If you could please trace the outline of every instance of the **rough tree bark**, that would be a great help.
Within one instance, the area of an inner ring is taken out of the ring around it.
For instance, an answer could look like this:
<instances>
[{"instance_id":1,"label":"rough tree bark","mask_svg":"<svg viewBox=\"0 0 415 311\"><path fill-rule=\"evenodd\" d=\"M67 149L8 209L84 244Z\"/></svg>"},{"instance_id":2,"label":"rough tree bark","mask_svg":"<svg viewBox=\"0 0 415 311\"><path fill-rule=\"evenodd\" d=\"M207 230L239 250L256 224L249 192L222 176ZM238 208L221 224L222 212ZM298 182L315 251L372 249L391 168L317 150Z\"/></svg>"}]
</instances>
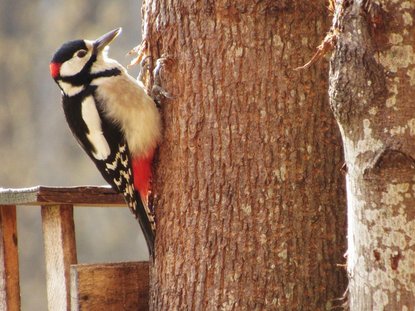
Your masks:
<instances>
[{"instance_id":1,"label":"rough tree bark","mask_svg":"<svg viewBox=\"0 0 415 311\"><path fill-rule=\"evenodd\" d=\"M415 39L414 32L415 2L390 0L372 1L345 0L337 1L334 27L338 35L336 50L331 62L330 79L330 92L331 104L341 129L344 145L347 168L348 228L348 251L347 261L350 284L350 310L415 310L415 208L415 146L414 142L415 128L415 55L414 51Z\"/></svg>"},{"instance_id":2,"label":"rough tree bark","mask_svg":"<svg viewBox=\"0 0 415 311\"><path fill-rule=\"evenodd\" d=\"M345 208L343 180L340 170L343 163L338 129L329 107L327 95L327 66L322 64L300 72L292 70L309 60L330 25L325 1L238 1L146 0L143 5L144 33L153 59L167 53L174 61L163 70L163 85L175 98L162 104L165 128L153 185L158 226L155 258L152 269L150 309L156 310L329 310L346 289L345 271L336 265L344 262L345 240Z\"/></svg>"}]
</instances>

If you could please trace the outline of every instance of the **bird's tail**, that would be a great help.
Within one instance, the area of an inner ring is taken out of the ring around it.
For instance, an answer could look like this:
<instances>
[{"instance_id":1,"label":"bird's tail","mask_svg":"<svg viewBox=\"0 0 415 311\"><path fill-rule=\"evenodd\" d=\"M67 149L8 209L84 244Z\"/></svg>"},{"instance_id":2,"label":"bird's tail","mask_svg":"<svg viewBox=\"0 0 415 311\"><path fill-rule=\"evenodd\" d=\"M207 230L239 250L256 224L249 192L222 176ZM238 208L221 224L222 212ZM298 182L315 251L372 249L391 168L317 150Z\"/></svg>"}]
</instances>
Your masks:
<instances>
[{"instance_id":1,"label":"bird's tail","mask_svg":"<svg viewBox=\"0 0 415 311\"><path fill-rule=\"evenodd\" d=\"M139 193L137 191L133 191L135 195L133 197L129 196L124 196L127 203L129 207L137 219L139 223L146 241L150 256L152 256L154 251L155 232L153 227L154 223L154 218L151 213L148 213L148 208L141 198Z\"/></svg>"}]
</instances>

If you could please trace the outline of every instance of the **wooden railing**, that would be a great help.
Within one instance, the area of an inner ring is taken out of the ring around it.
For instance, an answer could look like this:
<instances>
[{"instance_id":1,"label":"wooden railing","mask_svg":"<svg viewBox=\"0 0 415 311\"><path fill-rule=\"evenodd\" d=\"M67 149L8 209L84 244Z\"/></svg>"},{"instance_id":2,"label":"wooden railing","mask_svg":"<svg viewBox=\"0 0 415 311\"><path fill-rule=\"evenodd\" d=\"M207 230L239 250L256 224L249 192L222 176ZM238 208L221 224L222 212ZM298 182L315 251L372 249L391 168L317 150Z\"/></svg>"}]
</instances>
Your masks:
<instances>
[{"instance_id":1,"label":"wooden railing","mask_svg":"<svg viewBox=\"0 0 415 311\"><path fill-rule=\"evenodd\" d=\"M126 207L123 198L108 187L78 187L68 188L39 186L34 188L20 189L0 189L0 310L9 311L20 310L20 296L17 229L16 218L16 206L22 205L41 206L41 213L45 252L48 311L80 310L148 310L148 262L131 262L111 264L85 265L77 263L75 232L73 216L73 208L79 206Z\"/></svg>"}]
</instances>

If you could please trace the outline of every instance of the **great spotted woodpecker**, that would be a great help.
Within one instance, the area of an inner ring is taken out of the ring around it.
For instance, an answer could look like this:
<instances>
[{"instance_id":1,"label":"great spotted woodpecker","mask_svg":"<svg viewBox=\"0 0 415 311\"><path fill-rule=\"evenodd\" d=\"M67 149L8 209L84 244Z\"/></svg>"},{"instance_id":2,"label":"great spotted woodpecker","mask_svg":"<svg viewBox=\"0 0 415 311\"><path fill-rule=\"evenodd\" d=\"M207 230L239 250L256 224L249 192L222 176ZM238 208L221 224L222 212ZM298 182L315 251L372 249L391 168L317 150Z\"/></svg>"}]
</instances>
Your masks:
<instances>
[{"instance_id":1,"label":"great spotted woodpecker","mask_svg":"<svg viewBox=\"0 0 415 311\"><path fill-rule=\"evenodd\" d=\"M151 255L153 251L155 223L153 214L148 205L148 196L153 154L161 138L161 119L155 103L138 82L127 73L126 69L115 60L107 57L108 45L121 33L121 27L107 33L94 41L86 40L77 40L68 42L62 45L54 55L50 64L50 73L62 92L63 109L70 128L78 142L93 161L104 178L115 190L123 194L128 205L138 219L144 234Z\"/></svg>"}]
</instances>

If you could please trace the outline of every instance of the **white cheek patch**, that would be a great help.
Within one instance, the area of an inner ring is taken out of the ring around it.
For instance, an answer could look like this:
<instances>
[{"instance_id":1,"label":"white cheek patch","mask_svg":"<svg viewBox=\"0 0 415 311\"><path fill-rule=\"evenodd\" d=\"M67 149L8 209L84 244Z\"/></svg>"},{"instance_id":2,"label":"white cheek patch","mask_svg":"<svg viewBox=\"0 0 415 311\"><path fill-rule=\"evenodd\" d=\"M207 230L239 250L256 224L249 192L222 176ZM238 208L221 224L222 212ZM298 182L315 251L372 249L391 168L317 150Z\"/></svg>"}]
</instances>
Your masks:
<instances>
[{"instance_id":1,"label":"white cheek patch","mask_svg":"<svg viewBox=\"0 0 415 311\"><path fill-rule=\"evenodd\" d=\"M73 86L72 84L58 80L58 83L62 90L64 94L70 97L75 95L79 93L84 90L84 86Z\"/></svg>"},{"instance_id":2,"label":"white cheek patch","mask_svg":"<svg viewBox=\"0 0 415 311\"><path fill-rule=\"evenodd\" d=\"M97 109L95 105L95 102L92 96L87 96L82 103L82 107L81 114L82 112L82 117L88 128L89 132L87 135L88 139L93 146L95 150L93 153L94 158L98 160L103 160L107 159L110 154L110 148L103 134L101 124L101 120Z\"/></svg>"},{"instance_id":3,"label":"white cheek patch","mask_svg":"<svg viewBox=\"0 0 415 311\"><path fill-rule=\"evenodd\" d=\"M91 56L91 52L89 52L82 58L80 58L75 55L69 60L65 62L61 65L60 72L61 77L66 77L73 76L80 72L88 61Z\"/></svg>"}]
</instances>

